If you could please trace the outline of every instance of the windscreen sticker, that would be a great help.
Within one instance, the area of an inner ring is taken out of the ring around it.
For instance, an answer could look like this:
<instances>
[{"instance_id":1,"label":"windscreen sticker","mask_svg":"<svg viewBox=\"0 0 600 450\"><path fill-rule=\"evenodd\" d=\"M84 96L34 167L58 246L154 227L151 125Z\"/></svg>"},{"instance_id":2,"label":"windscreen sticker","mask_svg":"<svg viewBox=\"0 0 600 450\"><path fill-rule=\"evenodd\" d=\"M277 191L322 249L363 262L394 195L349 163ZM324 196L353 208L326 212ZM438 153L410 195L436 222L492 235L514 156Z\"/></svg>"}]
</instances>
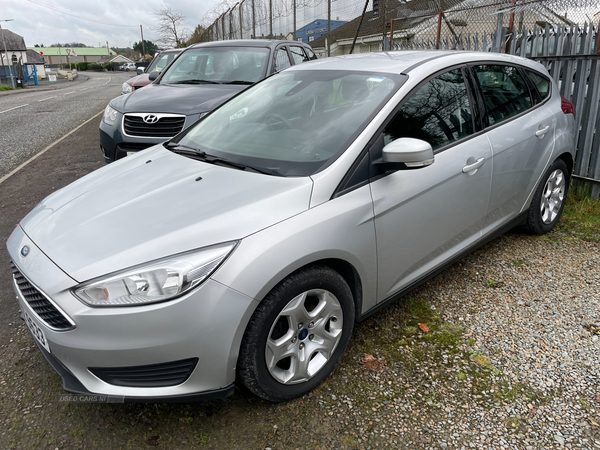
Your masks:
<instances>
[{"instance_id":1,"label":"windscreen sticker","mask_svg":"<svg viewBox=\"0 0 600 450\"><path fill-rule=\"evenodd\" d=\"M383 81L387 78L383 77L378 77L374 76L367 79L367 81L375 82L379 82L378 83Z\"/></svg>"}]
</instances>

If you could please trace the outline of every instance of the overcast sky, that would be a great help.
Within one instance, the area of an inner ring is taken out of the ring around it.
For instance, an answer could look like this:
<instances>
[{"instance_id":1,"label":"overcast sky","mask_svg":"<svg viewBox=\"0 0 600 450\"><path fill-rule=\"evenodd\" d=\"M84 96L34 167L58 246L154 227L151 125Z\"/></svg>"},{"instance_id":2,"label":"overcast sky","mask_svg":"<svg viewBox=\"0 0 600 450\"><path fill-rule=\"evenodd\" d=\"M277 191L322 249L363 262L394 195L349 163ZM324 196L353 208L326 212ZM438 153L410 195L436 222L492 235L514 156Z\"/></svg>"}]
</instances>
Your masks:
<instances>
[{"instance_id":1,"label":"overcast sky","mask_svg":"<svg viewBox=\"0 0 600 450\"><path fill-rule=\"evenodd\" d=\"M187 18L185 25L191 32L201 22L206 11L215 6L218 0L172 0L165 2L156 0L0 0L0 20L15 19L11 22L0 22L1 26L23 36L28 47L38 44L48 46L54 43L81 42L89 46L106 46L107 40L110 47L129 47L130 43L141 41L139 24L143 25L144 39L154 41L159 37L153 29L157 24L156 19L152 12L162 6L168 6L184 14ZM53 10L60 9L84 18L78 18ZM53 9L39 5L50 5Z\"/></svg>"}]
</instances>

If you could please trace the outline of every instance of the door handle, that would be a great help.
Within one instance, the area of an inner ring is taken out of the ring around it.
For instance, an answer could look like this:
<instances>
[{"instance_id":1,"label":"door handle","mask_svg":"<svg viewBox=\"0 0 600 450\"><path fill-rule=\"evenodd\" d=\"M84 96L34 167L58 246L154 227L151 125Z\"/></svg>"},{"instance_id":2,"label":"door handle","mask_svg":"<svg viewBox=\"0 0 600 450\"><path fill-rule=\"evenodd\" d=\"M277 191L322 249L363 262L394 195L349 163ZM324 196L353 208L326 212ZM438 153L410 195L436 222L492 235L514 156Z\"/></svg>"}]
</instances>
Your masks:
<instances>
[{"instance_id":1,"label":"door handle","mask_svg":"<svg viewBox=\"0 0 600 450\"><path fill-rule=\"evenodd\" d=\"M474 163L464 166L462 170L463 173L468 173L473 171L477 169L483 165L485 161L483 157L482 157L478 159Z\"/></svg>"},{"instance_id":2,"label":"door handle","mask_svg":"<svg viewBox=\"0 0 600 450\"><path fill-rule=\"evenodd\" d=\"M546 127L538 129L535 133L536 136L540 138L543 138L546 133L550 130L550 126L546 126Z\"/></svg>"}]
</instances>

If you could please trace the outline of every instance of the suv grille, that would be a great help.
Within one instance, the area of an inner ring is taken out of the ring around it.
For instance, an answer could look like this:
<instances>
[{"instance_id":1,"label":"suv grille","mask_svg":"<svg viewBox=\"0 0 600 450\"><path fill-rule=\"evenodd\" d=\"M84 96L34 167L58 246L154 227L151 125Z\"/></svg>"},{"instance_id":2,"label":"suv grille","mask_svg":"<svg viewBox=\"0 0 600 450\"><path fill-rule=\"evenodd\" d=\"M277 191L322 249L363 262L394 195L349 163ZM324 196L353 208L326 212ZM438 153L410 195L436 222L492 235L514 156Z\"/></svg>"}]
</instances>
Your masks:
<instances>
[{"instance_id":1,"label":"suv grille","mask_svg":"<svg viewBox=\"0 0 600 450\"><path fill-rule=\"evenodd\" d=\"M68 330L74 327L72 323L36 288L26 279L11 260L11 268L14 280L23 297L39 318L43 320L49 327L59 330Z\"/></svg>"},{"instance_id":2,"label":"suv grille","mask_svg":"<svg viewBox=\"0 0 600 450\"><path fill-rule=\"evenodd\" d=\"M90 372L102 380L112 385L134 387L157 387L172 386L181 384L188 379L198 362L198 358L191 358L189 359L151 365L125 367L111 368L88 368Z\"/></svg>"},{"instance_id":3,"label":"suv grille","mask_svg":"<svg viewBox=\"0 0 600 450\"><path fill-rule=\"evenodd\" d=\"M185 116L172 116L162 117L158 114L155 115L160 117L156 123L148 123L144 122L144 118L140 116L126 115L124 117L124 130L126 134L131 136L148 137L168 138L176 136L183 128L185 121ZM143 116L152 115L150 114L146 114Z\"/></svg>"}]
</instances>

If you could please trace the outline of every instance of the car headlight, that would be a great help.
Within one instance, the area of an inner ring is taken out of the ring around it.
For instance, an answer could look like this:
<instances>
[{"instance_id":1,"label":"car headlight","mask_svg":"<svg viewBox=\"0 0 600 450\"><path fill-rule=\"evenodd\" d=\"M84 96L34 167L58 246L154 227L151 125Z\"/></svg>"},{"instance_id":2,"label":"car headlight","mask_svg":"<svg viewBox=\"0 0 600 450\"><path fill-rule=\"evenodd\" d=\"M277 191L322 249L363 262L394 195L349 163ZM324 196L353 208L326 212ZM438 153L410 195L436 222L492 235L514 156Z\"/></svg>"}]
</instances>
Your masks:
<instances>
[{"instance_id":1,"label":"car headlight","mask_svg":"<svg viewBox=\"0 0 600 450\"><path fill-rule=\"evenodd\" d=\"M122 94L127 94L132 92L133 90L132 86L129 83L125 82L124 82L122 86Z\"/></svg>"},{"instance_id":2,"label":"car headlight","mask_svg":"<svg viewBox=\"0 0 600 450\"><path fill-rule=\"evenodd\" d=\"M108 105L105 109L103 117L103 121L108 125L114 125L117 119L118 113L117 111Z\"/></svg>"},{"instance_id":3,"label":"car headlight","mask_svg":"<svg viewBox=\"0 0 600 450\"><path fill-rule=\"evenodd\" d=\"M86 304L93 307L106 306L134 306L160 302L176 298L188 292L198 286L210 276L233 250L238 242L229 242L173 256L115 273L82 285L74 289L73 293Z\"/></svg>"}]
</instances>

